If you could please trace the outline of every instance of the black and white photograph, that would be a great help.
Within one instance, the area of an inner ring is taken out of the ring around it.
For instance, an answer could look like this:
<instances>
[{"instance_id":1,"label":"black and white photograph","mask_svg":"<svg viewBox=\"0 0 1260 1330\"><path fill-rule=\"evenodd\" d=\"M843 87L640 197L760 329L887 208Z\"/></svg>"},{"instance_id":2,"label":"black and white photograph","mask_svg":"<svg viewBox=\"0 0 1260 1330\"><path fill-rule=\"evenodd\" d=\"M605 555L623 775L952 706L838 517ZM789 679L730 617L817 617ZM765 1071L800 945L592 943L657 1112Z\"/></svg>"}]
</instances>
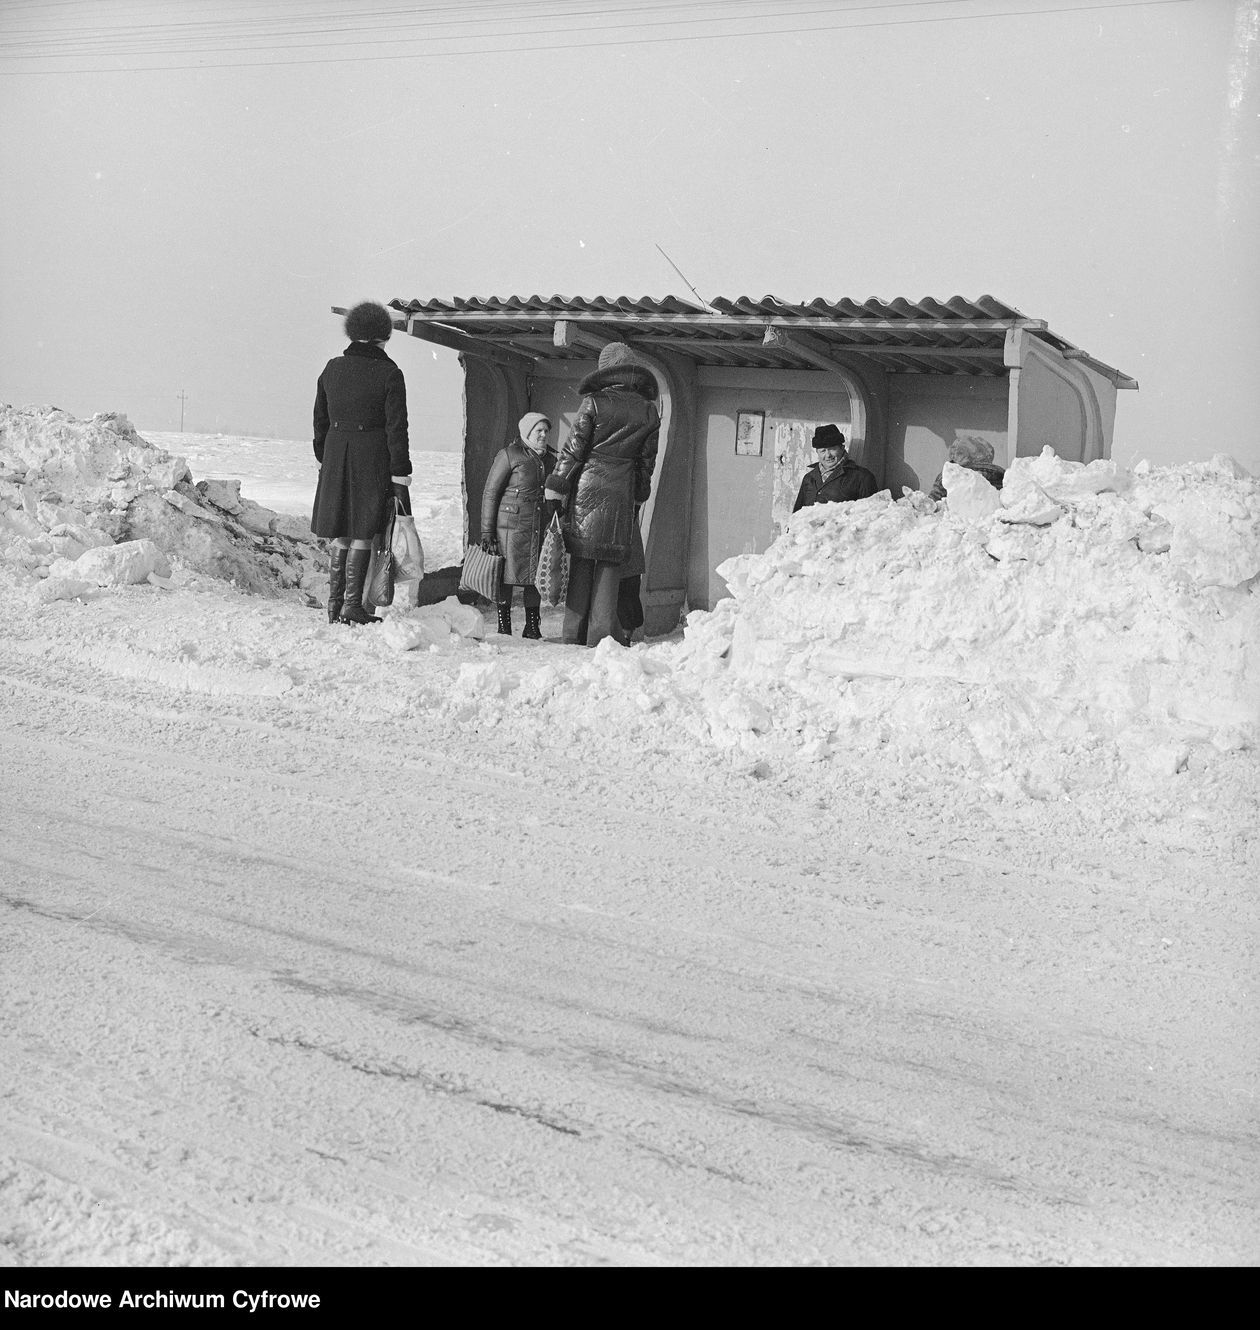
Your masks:
<instances>
[{"instance_id":1,"label":"black and white photograph","mask_svg":"<svg viewBox=\"0 0 1260 1330\"><path fill-rule=\"evenodd\" d=\"M294 1315L373 1273L451 1269L1246 1268L1260 1255L1260 847L1260 0L20 0L0 0L0 1288L5 1309L187 1309Z\"/></svg>"}]
</instances>

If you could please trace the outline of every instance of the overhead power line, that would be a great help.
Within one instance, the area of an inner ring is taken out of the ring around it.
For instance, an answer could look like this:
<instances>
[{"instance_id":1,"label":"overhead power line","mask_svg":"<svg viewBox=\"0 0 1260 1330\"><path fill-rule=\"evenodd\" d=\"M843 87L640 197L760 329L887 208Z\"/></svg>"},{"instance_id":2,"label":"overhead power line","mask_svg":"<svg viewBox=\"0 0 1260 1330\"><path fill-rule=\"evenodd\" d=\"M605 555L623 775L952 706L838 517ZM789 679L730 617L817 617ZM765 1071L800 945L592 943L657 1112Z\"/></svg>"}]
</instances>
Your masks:
<instances>
[{"instance_id":1,"label":"overhead power line","mask_svg":"<svg viewBox=\"0 0 1260 1330\"><path fill-rule=\"evenodd\" d=\"M436 6L428 10L376 11L382 13L459 12L460 18L423 19L413 22L388 22L388 26L375 28L356 12L352 22L338 27L299 27L290 19L251 20L246 22L149 25L43 37L21 34L29 39L7 43L20 53L24 47L46 47L60 43L70 49L56 52L61 55L95 54L113 42L135 45L138 32L151 46L108 53L146 54L162 41L183 41L186 36L175 29L219 27L221 32L198 32L195 36L223 42L240 38L311 37L374 32L380 35L353 40L343 37L335 42L305 42L299 47L287 41L278 46L238 46L182 47L180 54L242 50L307 49L333 45L369 45L398 40L399 31L461 27L505 22L505 16L468 17L468 7ZM671 4L658 4L629 8L540 9L526 17L506 17L508 23L530 23L556 19L566 25L558 29L525 29L514 35L534 35L555 32L585 32L704 24L716 21L747 22L828 14L958 5L961 0L889 0L839 7L834 3L786 10L782 4L772 5L767 12L672 18L642 17L655 11L678 11L678 0ZM755 4L766 10L766 0L691 0L687 9L729 8L734 4ZM640 21L587 24L576 28L571 23L574 18L620 18L630 14ZM258 31L262 25L280 22L283 31ZM460 34L453 38L434 37L433 40L463 40L480 34ZM489 39L510 35L501 31L484 35Z\"/></svg>"},{"instance_id":2,"label":"overhead power line","mask_svg":"<svg viewBox=\"0 0 1260 1330\"><path fill-rule=\"evenodd\" d=\"M732 32L676 33L664 36L521 45L520 37L607 31L612 28L654 27L716 21L701 19L658 20L640 24L597 25L580 28L547 29L510 33L467 34L449 37L399 38L382 29L379 39L353 42L295 44L291 41L275 46L201 48L209 54L239 50L263 52L277 50L303 51L330 45L414 45L421 42L513 39L510 46L476 46L461 50L452 49L274 60L225 61L61 69L0 69L0 75L147 72L335 64L548 52L651 45L706 40L734 40L773 36L989 20L1158 7L1187 4L1192 0L1112 0L1100 3L857 22L846 22ZM195 53L188 48L165 52L152 45L131 50L101 47L56 53L7 55L0 49L0 59L42 60L76 58L142 58L147 55ZM959 2L955 0L895 0L888 4L847 7L844 13ZM739 21L757 21L776 16L761 14L744 17ZM795 15L816 12L836 12L832 10L795 11ZM621 14L629 10L605 11Z\"/></svg>"}]
</instances>

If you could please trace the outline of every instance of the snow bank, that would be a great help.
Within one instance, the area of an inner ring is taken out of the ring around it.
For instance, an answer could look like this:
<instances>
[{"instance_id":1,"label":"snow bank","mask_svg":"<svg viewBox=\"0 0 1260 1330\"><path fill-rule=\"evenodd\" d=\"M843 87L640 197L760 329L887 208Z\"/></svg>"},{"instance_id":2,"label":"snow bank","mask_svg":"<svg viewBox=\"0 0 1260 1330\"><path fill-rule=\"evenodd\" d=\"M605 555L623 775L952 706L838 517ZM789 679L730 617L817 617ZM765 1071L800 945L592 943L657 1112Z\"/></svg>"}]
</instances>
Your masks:
<instances>
[{"instance_id":1,"label":"snow bank","mask_svg":"<svg viewBox=\"0 0 1260 1330\"><path fill-rule=\"evenodd\" d=\"M1021 779L1060 789L1071 785L1073 762L1111 743L1132 762L1175 772L1195 741L1225 749L1254 745L1260 736L1260 485L1227 458L1190 466L1122 472L1112 463L1069 464L1047 451L1014 461L1001 494L957 467L944 479L951 496L940 506L917 494L894 503L886 493L857 503L804 509L766 554L731 558L717 569L732 592L734 613L728 612L731 675L746 686L783 695L776 721L809 719L827 735L896 743L910 756L929 752L978 771L1015 773Z\"/></svg>"},{"instance_id":2,"label":"snow bank","mask_svg":"<svg viewBox=\"0 0 1260 1330\"><path fill-rule=\"evenodd\" d=\"M81 597L95 587L114 587L172 577L168 556L183 569L204 572L252 592L274 595L296 587L313 602L326 586L326 559L308 533L280 530L278 515L241 495L240 482L203 481L195 486L186 461L143 439L123 414L99 414L82 421L57 408L0 406L0 564L13 576L48 580L35 594L43 602Z\"/></svg>"},{"instance_id":3,"label":"snow bank","mask_svg":"<svg viewBox=\"0 0 1260 1330\"><path fill-rule=\"evenodd\" d=\"M805 509L766 553L732 558L718 568L732 594L712 611L689 614L683 640L624 650L609 641L592 653L573 648L532 660L519 649L463 668L448 701L459 717L481 725L512 709L535 709L544 724L596 731L615 743L695 742L745 753L754 775L765 757L821 762L875 750L1003 796L1044 798L1127 779L1175 776L1198 744L1206 752L1255 748L1260 737L1260 485L1227 458L1185 467L1123 471L1110 462L1071 464L1047 452L1015 461L1001 493L961 467L945 478L951 497L939 505L920 493Z\"/></svg>"}]
</instances>

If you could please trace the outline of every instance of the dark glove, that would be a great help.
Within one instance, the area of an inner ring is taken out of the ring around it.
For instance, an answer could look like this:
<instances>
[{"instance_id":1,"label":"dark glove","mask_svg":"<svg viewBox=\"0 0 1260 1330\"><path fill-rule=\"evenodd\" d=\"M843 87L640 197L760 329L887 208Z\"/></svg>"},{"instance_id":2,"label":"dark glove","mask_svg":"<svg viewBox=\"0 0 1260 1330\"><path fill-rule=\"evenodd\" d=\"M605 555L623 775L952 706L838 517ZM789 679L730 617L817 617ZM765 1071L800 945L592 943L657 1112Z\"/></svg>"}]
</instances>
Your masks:
<instances>
[{"instance_id":1,"label":"dark glove","mask_svg":"<svg viewBox=\"0 0 1260 1330\"><path fill-rule=\"evenodd\" d=\"M482 537L480 544L480 548L485 552L492 555L500 555L499 543L496 535L491 534Z\"/></svg>"},{"instance_id":2,"label":"dark glove","mask_svg":"<svg viewBox=\"0 0 1260 1330\"><path fill-rule=\"evenodd\" d=\"M409 488L404 485L393 483L392 488L393 497L398 501L398 511L405 515L412 516Z\"/></svg>"},{"instance_id":3,"label":"dark glove","mask_svg":"<svg viewBox=\"0 0 1260 1330\"><path fill-rule=\"evenodd\" d=\"M551 525L552 518L562 512L563 504L562 500L545 500L543 507L543 523L544 529Z\"/></svg>"}]
</instances>

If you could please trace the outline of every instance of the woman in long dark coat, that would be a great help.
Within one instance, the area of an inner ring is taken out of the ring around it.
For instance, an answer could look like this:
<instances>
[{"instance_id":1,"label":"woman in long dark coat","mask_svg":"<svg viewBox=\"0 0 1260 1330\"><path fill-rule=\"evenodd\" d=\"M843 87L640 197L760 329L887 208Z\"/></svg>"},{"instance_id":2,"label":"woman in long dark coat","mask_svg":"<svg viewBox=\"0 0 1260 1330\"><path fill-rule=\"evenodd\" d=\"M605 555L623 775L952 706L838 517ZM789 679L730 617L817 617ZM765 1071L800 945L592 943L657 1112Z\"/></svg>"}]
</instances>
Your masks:
<instances>
[{"instance_id":1,"label":"woman in long dark coat","mask_svg":"<svg viewBox=\"0 0 1260 1330\"><path fill-rule=\"evenodd\" d=\"M519 438L498 453L492 463L484 486L481 510L481 547L489 552L503 554L505 561L498 603L498 632L512 634L512 604L516 586L521 586L526 617L522 637L540 639L540 594L534 582L544 529L544 486L555 462L546 445L552 422L539 412L529 412L519 420Z\"/></svg>"},{"instance_id":2,"label":"woman in long dark coat","mask_svg":"<svg viewBox=\"0 0 1260 1330\"><path fill-rule=\"evenodd\" d=\"M320 467L311 524L313 534L331 541L328 613L329 623L368 624L380 622L363 608L362 598L373 538L384 529L396 496L410 514L408 488L411 478L405 381L401 371L382 349L393 331L390 315L382 305L364 301L346 314L345 331L352 342L341 355L329 361L319 378L314 409L314 452Z\"/></svg>"},{"instance_id":3,"label":"woman in long dark coat","mask_svg":"<svg viewBox=\"0 0 1260 1330\"><path fill-rule=\"evenodd\" d=\"M597 369L578 384L583 397L575 422L547 485L546 497L561 500L565 506L565 537L571 560L562 641L596 646L604 637L618 634L617 603L622 571L634 545L635 508L649 498L659 438L660 421L656 380L625 343L612 343L602 348Z\"/></svg>"}]
</instances>

